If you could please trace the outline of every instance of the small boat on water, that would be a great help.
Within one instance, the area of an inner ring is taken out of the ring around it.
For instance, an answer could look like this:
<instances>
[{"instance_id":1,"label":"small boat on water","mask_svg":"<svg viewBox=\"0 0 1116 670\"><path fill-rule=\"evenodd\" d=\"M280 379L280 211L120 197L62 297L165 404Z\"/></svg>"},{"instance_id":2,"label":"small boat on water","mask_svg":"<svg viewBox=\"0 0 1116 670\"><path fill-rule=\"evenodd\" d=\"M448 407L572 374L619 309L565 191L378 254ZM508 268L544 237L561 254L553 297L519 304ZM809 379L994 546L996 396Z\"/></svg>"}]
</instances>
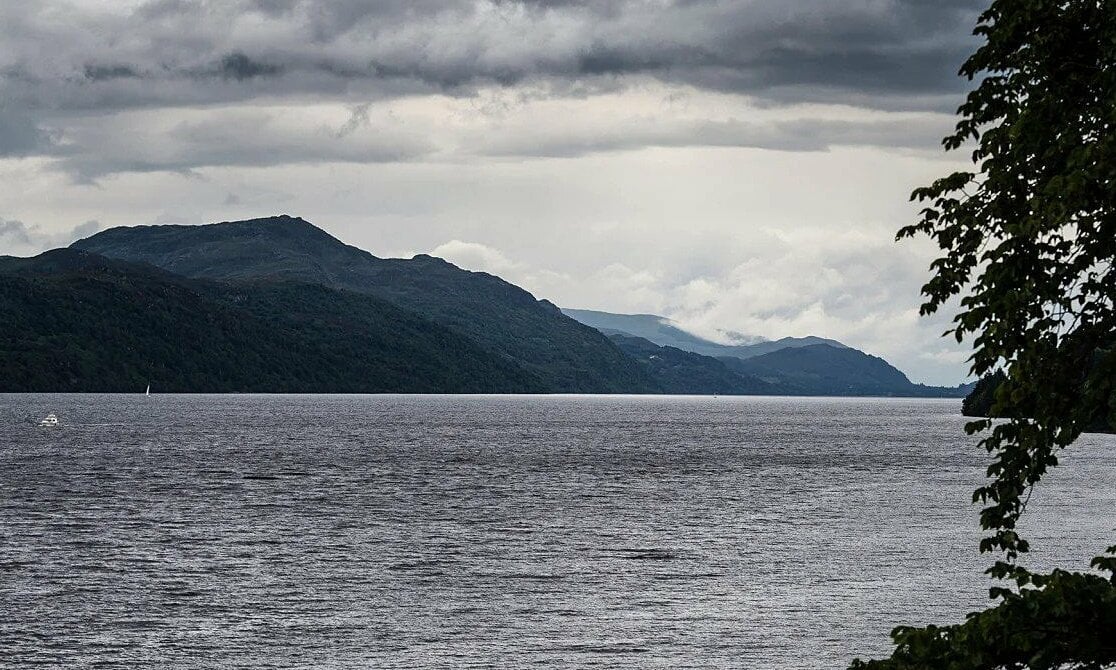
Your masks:
<instances>
[{"instance_id":1,"label":"small boat on water","mask_svg":"<svg viewBox=\"0 0 1116 670\"><path fill-rule=\"evenodd\" d=\"M150 384L148 384L145 391L145 396L150 396Z\"/></svg>"},{"instance_id":2,"label":"small boat on water","mask_svg":"<svg viewBox=\"0 0 1116 670\"><path fill-rule=\"evenodd\" d=\"M39 425L45 427L55 427L59 425L59 421L55 414L51 413L44 418L40 421Z\"/></svg>"}]
</instances>

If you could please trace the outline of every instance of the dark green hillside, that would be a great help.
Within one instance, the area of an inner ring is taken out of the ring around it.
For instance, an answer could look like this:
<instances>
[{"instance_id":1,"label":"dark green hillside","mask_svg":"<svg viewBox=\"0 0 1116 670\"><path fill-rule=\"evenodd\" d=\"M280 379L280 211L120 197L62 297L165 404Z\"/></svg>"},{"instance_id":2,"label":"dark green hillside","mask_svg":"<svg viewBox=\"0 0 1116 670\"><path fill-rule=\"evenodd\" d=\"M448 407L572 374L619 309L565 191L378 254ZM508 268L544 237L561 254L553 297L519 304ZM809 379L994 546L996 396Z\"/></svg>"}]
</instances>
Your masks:
<instances>
[{"instance_id":1,"label":"dark green hillside","mask_svg":"<svg viewBox=\"0 0 1116 670\"><path fill-rule=\"evenodd\" d=\"M442 260L423 255L410 259L382 259L344 244L300 218L281 217L199 226L147 226L111 229L75 243L73 247L125 260L148 263L185 276L222 280L281 278L374 295L436 322L469 339L492 354L504 357L537 377L548 392L631 392L654 391L654 384L634 361L623 354L602 334L563 315L556 307L497 277L484 273L465 271Z\"/></svg>"},{"instance_id":2,"label":"dark green hillside","mask_svg":"<svg viewBox=\"0 0 1116 670\"><path fill-rule=\"evenodd\" d=\"M72 250L57 250L32 259L0 258L0 391L140 391L149 383L160 392L519 392L543 389L540 380L442 327L367 296L289 282L262 282L225 285L182 278L148 267L123 263Z\"/></svg>"},{"instance_id":3,"label":"dark green hillside","mask_svg":"<svg viewBox=\"0 0 1116 670\"><path fill-rule=\"evenodd\" d=\"M771 394L779 392L776 387L754 377L739 375L732 371L722 362L714 358L686 351L673 347L663 347L643 338L620 335L614 335L610 338L627 354L637 360L657 383L660 392L672 394L708 394L731 395Z\"/></svg>"},{"instance_id":4,"label":"dark green hillside","mask_svg":"<svg viewBox=\"0 0 1116 670\"><path fill-rule=\"evenodd\" d=\"M753 376L780 388L782 393L809 395L847 395L922 397L932 396L947 397L962 397L965 391L961 388L941 388L912 384L904 374L881 358L850 348L839 348L821 344L811 346L783 349L745 360L729 357L720 358L730 369L739 374Z\"/></svg>"}]
</instances>

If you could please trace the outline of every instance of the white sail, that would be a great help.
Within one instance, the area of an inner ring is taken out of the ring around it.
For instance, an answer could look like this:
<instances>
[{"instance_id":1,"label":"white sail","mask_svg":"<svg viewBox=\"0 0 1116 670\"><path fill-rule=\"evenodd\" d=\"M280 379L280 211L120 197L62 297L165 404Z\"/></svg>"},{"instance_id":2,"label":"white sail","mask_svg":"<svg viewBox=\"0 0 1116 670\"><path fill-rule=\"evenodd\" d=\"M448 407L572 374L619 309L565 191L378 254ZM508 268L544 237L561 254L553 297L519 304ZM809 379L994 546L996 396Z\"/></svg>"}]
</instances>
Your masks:
<instances>
[{"instance_id":1,"label":"white sail","mask_svg":"<svg viewBox=\"0 0 1116 670\"><path fill-rule=\"evenodd\" d=\"M145 393L145 395L148 396L150 395L150 384L148 384Z\"/></svg>"}]
</instances>

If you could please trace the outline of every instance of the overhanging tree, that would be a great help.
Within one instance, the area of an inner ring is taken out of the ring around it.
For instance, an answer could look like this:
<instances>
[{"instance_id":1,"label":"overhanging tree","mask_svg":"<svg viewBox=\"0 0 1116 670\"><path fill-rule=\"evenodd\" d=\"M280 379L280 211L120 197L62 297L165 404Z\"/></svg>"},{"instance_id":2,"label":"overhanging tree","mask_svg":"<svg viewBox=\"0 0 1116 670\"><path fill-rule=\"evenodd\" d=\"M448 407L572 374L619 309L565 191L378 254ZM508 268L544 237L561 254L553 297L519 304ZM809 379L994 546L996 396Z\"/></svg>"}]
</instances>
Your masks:
<instances>
[{"instance_id":1,"label":"overhanging tree","mask_svg":"<svg viewBox=\"0 0 1116 670\"><path fill-rule=\"evenodd\" d=\"M1116 546L1091 561L1092 572L1033 573L1022 564L1029 545L1016 529L1033 487L1086 428L1101 418L1116 426L1116 267L1116 0L996 0L981 16L975 31L985 42L963 65L961 74L978 83L960 108L955 132L942 141L947 150L972 149L973 172L954 172L911 195L925 206L917 223L900 230L899 239L927 234L943 250L924 289L923 314L932 314L958 295L961 303L950 334L973 341L972 372L982 376L1003 367L1008 377L996 392L992 413L1007 421L977 420L966 425L991 456L987 483L973 493L986 533L979 550L997 555L989 573L1003 585L992 589L993 606L954 626L900 627L891 633L897 647L889 659L853 663L853 669L1098 668L1116 665Z\"/></svg>"}]
</instances>

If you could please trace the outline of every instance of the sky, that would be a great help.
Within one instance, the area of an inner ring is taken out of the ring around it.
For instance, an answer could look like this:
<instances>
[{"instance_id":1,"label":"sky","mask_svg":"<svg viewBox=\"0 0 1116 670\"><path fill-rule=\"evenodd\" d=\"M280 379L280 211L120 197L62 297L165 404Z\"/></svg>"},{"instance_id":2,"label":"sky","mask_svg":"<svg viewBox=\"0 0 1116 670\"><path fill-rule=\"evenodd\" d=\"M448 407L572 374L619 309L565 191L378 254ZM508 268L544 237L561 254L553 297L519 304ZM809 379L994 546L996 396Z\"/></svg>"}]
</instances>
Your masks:
<instances>
[{"instance_id":1,"label":"sky","mask_svg":"<svg viewBox=\"0 0 1116 670\"><path fill-rule=\"evenodd\" d=\"M954 385L968 377L968 348L943 337L950 314L919 318L920 294L936 249L926 240L894 242L895 230L916 218L909 191L967 164L964 152L947 154L939 147L970 84L955 73L977 43L971 33L982 3L965 0L384 0L377 2L298 0L27 0L0 3L0 254L31 255L115 225L205 223L284 213L305 218L346 242L385 257L432 253L467 269L492 272L564 307L664 315L695 334L726 342L738 337L825 336L884 357L919 382Z\"/></svg>"}]
</instances>

